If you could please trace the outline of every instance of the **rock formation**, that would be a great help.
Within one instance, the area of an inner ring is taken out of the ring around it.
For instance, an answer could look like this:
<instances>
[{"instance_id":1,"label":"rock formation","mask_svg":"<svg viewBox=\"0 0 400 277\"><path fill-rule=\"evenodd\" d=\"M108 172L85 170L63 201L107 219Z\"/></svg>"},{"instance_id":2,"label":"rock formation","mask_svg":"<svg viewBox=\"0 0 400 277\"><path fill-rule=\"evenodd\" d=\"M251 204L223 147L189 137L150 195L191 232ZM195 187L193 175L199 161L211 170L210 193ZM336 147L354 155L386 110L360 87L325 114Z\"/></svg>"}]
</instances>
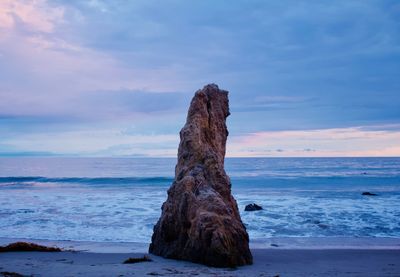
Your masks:
<instances>
[{"instance_id":1,"label":"rock formation","mask_svg":"<svg viewBox=\"0 0 400 277\"><path fill-rule=\"evenodd\" d=\"M229 113L228 91L220 90L216 84L211 84L196 92L191 102L185 126L181 129L177 164L175 170L175 179L168 191L168 198L162 207L161 217L155 226L149 250L150 253L168 258L185 260L217 267L231 267L252 264L252 256L248 246L249 238L244 225L241 220L236 202L231 193L231 185L229 177L225 174L224 165L225 150L228 133L226 125L226 119Z\"/></svg>"},{"instance_id":2,"label":"rock formation","mask_svg":"<svg viewBox=\"0 0 400 277\"><path fill-rule=\"evenodd\" d=\"M245 211L256 211L264 209L260 206L254 203L250 204L249 204L245 206Z\"/></svg>"},{"instance_id":3,"label":"rock formation","mask_svg":"<svg viewBox=\"0 0 400 277\"><path fill-rule=\"evenodd\" d=\"M369 192L363 192L362 195L365 196L377 196L377 194Z\"/></svg>"}]
</instances>

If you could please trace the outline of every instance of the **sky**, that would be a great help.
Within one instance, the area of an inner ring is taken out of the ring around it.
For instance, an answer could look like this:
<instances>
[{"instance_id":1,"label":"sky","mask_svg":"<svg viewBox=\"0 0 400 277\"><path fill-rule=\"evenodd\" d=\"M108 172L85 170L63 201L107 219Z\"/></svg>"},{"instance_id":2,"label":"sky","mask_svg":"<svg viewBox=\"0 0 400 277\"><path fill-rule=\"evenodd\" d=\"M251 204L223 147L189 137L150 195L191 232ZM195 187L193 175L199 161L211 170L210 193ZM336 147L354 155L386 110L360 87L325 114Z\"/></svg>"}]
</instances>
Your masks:
<instances>
[{"instance_id":1,"label":"sky","mask_svg":"<svg viewBox=\"0 0 400 277\"><path fill-rule=\"evenodd\" d=\"M227 157L309 157L354 156L400 156L400 2L396 0L276 1L251 0L223 1L146 0L140 1L112 0L0 0L0 156L43 156L176 157L179 140L178 132L184 124L188 107L194 92L210 82L229 92L231 115L227 121L229 132Z\"/></svg>"}]
</instances>

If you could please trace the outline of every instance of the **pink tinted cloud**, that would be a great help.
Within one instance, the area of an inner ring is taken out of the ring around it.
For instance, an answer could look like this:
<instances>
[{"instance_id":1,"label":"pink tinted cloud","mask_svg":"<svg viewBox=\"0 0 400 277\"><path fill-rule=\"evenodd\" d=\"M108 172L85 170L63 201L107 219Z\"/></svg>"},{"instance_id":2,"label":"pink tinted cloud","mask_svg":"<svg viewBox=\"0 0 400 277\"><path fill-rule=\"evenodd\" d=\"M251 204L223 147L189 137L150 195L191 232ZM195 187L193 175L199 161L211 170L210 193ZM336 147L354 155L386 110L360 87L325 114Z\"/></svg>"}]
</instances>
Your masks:
<instances>
[{"instance_id":1,"label":"pink tinted cloud","mask_svg":"<svg viewBox=\"0 0 400 277\"><path fill-rule=\"evenodd\" d=\"M62 22L64 14L64 9L61 7L56 7L50 6L45 0L30 0L26 1L14 0L2 0L0 3L0 28L5 29L12 29L16 24L16 20L20 21L28 27L31 31L49 33L53 32L55 24Z\"/></svg>"},{"instance_id":2,"label":"pink tinted cloud","mask_svg":"<svg viewBox=\"0 0 400 277\"><path fill-rule=\"evenodd\" d=\"M231 138L228 147L228 156L265 156L290 157L325 156L400 156L400 131L395 131L370 130L360 127L351 127L349 128L342 128L311 130L284 131L259 132Z\"/></svg>"},{"instance_id":3,"label":"pink tinted cloud","mask_svg":"<svg viewBox=\"0 0 400 277\"><path fill-rule=\"evenodd\" d=\"M48 1L42 0L21 1L17 0L0 0L0 53L3 65L0 69L0 75L3 69L13 78L6 78L0 84L0 109L2 113L14 116L51 116L58 115L63 116L104 117L104 111L111 110L107 103L102 107L92 105L88 99L89 94L96 98L93 92L100 90L114 91L127 90L154 91L177 91L180 83L180 78L172 68L143 69L127 65L110 54L99 50L83 46L77 41L71 41L58 30L60 24L69 24L64 14L63 6L50 5ZM22 28L26 28L29 32L20 32L18 22L23 22ZM112 107L114 114L118 115L120 111L118 107Z\"/></svg>"}]
</instances>

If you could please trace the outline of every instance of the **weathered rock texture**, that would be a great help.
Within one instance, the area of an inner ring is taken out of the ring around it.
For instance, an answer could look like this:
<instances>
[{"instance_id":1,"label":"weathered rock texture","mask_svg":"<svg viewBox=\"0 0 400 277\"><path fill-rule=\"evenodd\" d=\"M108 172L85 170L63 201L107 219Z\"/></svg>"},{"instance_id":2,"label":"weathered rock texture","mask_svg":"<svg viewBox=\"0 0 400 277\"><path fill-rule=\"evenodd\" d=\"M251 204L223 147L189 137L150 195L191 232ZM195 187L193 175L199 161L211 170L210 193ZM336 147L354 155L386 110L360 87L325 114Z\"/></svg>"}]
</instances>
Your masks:
<instances>
[{"instance_id":1,"label":"weathered rock texture","mask_svg":"<svg viewBox=\"0 0 400 277\"><path fill-rule=\"evenodd\" d=\"M196 92L189 109L186 123L180 133L181 140L178 152L178 160L175 170L175 179L168 192L168 198L162 207L162 214L154 229L149 252L158 255L168 258L187 260L212 266L221 267L233 267L252 263L252 256L248 246L249 238L244 225L241 220L235 200L231 194L231 185L229 177L225 174L224 165L225 150L228 133L226 125L226 119L229 114L228 92L219 89L217 85L211 84Z\"/></svg>"}]
</instances>

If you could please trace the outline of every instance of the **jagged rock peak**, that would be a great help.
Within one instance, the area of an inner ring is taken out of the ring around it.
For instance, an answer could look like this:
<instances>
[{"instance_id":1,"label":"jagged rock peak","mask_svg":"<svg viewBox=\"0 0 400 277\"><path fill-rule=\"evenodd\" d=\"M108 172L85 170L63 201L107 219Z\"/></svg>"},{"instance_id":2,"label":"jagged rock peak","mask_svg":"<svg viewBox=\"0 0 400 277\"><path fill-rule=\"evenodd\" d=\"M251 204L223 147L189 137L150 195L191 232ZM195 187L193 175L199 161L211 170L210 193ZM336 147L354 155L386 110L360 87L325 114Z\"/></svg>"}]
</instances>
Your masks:
<instances>
[{"instance_id":1,"label":"jagged rock peak","mask_svg":"<svg viewBox=\"0 0 400 277\"><path fill-rule=\"evenodd\" d=\"M224 161L228 131L226 125L226 119L229 114L228 91L220 90L216 84L210 84L197 91L191 102L186 123L180 133L180 143L178 151L178 160L175 170L175 179L168 192L168 197L162 208L162 214L154 229L149 252L169 258L180 259L220 267L233 267L252 263L252 256L248 246L249 238L244 225L241 220L236 202L231 193L230 179L226 174L224 168Z\"/></svg>"}]
</instances>

